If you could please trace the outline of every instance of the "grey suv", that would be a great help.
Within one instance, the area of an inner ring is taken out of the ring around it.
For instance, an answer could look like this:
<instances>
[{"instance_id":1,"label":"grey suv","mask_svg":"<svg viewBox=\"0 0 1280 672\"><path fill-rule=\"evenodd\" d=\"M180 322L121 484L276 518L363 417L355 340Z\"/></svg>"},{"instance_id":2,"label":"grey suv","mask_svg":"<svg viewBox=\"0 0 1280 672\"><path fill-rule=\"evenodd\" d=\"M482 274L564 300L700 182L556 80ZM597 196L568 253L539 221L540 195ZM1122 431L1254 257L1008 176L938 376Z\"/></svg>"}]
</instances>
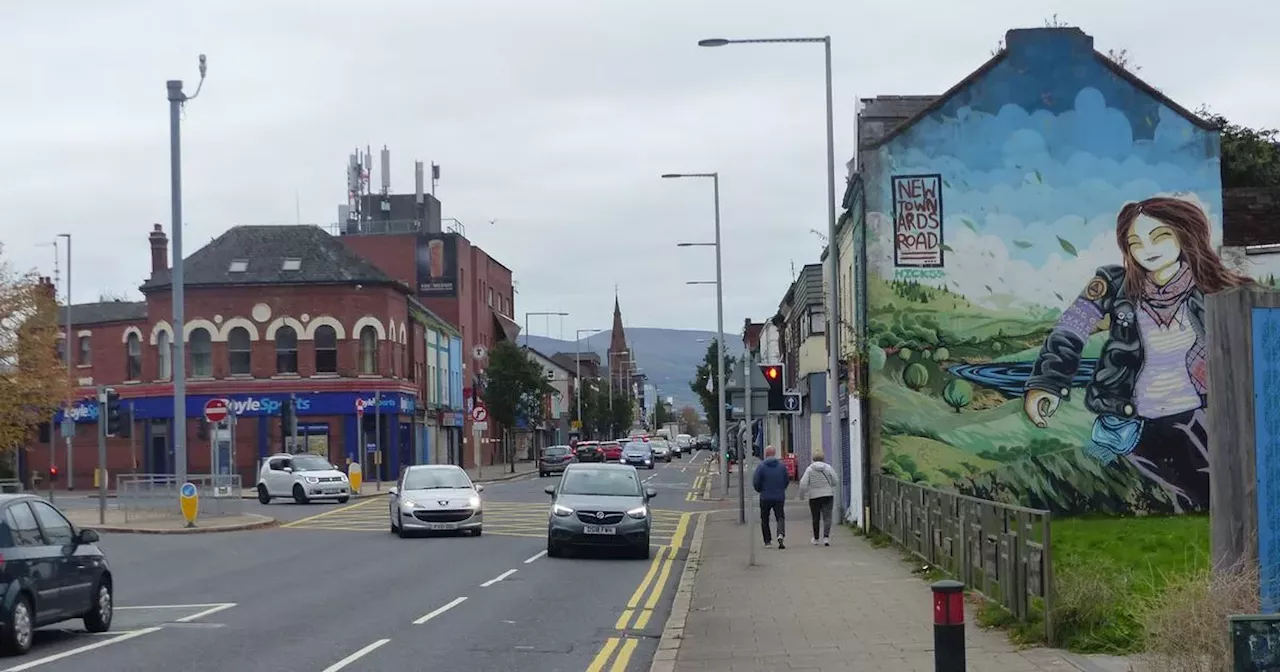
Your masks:
<instances>
[{"instance_id":1,"label":"grey suv","mask_svg":"<svg viewBox=\"0 0 1280 672\"><path fill-rule=\"evenodd\" d=\"M635 467L616 464L587 464L578 463L567 466L558 486L547 486L544 491L553 498L549 519L547 539L547 553L549 557L561 557L569 547L606 547L631 549L636 557L647 559L650 555L651 516L649 502L656 494L655 490L643 488Z\"/></svg>"}]
</instances>

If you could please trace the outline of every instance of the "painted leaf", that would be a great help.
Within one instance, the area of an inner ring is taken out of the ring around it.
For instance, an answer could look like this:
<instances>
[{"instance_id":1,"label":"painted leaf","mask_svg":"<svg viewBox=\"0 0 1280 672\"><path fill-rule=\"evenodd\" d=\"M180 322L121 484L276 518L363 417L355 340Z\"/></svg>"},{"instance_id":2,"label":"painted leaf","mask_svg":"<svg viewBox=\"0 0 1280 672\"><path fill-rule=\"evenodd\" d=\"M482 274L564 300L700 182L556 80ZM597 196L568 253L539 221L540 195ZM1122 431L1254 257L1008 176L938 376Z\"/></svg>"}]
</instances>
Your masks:
<instances>
[{"instance_id":1,"label":"painted leaf","mask_svg":"<svg viewBox=\"0 0 1280 672\"><path fill-rule=\"evenodd\" d=\"M945 252L954 252L954 249L950 246L944 243L942 246L942 250Z\"/></svg>"},{"instance_id":2,"label":"painted leaf","mask_svg":"<svg viewBox=\"0 0 1280 672\"><path fill-rule=\"evenodd\" d=\"M1033 243L1029 241L1023 240L1015 240L1014 243L1016 246L1022 249L1027 249L1033 247Z\"/></svg>"},{"instance_id":3,"label":"painted leaf","mask_svg":"<svg viewBox=\"0 0 1280 672\"><path fill-rule=\"evenodd\" d=\"M1037 183L1043 183L1043 178L1041 174L1037 169L1034 173L1035 178Z\"/></svg>"},{"instance_id":4,"label":"painted leaf","mask_svg":"<svg viewBox=\"0 0 1280 672\"><path fill-rule=\"evenodd\" d=\"M976 226L972 221L967 218L962 218L961 220L964 226L965 226L971 230L976 233L978 232Z\"/></svg>"},{"instance_id":5,"label":"painted leaf","mask_svg":"<svg viewBox=\"0 0 1280 672\"><path fill-rule=\"evenodd\" d=\"M1073 244L1059 236L1058 240L1063 250L1074 257L1078 257L1078 252Z\"/></svg>"},{"instance_id":6,"label":"painted leaf","mask_svg":"<svg viewBox=\"0 0 1280 672\"><path fill-rule=\"evenodd\" d=\"M1065 302L1065 298L1059 293L1055 292L1054 295L1060 300Z\"/></svg>"},{"instance_id":7,"label":"painted leaf","mask_svg":"<svg viewBox=\"0 0 1280 672\"><path fill-rule=\"evenodd\" d=\"M994 293L994 291L990 285L984 285L984 286L988 291L990 293Z\"/></svg>"}]
</instances>

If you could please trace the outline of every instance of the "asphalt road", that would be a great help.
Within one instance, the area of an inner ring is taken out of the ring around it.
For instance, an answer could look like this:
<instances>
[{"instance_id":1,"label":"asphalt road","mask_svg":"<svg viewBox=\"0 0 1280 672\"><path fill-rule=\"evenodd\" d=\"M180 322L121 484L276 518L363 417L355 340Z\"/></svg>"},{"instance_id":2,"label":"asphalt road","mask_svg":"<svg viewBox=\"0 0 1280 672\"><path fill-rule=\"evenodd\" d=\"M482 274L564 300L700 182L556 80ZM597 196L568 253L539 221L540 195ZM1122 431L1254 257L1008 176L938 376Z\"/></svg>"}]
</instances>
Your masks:
<instances>
[{"instance_id":1,"label":"asphalt road","mask_svg":"<svg viewBox=\"0 0 1280 672\"><path fill-rule=\"evenodd\" d=\"M236 533L185 535L105 535L102 544L115 571L118 609L111 634L84 634L78 621L41 631L35 650L21 658L0 659L0 671L30 669L73 672L132 671L312 670L319 672L390 670L549 671L647 670L664 625L700 511L713 509L716 503L699 501L703 452L641 474L656 491L652 558L648 562L598 555L551 559L544 556L548 498L542 488L556 479L533 476L486 485L484 536L401 539L389 533L387 500L375 497L343 505L246 504L246 512L262 510L288 523L280 528Z\"/></svg>"}]
</instances>

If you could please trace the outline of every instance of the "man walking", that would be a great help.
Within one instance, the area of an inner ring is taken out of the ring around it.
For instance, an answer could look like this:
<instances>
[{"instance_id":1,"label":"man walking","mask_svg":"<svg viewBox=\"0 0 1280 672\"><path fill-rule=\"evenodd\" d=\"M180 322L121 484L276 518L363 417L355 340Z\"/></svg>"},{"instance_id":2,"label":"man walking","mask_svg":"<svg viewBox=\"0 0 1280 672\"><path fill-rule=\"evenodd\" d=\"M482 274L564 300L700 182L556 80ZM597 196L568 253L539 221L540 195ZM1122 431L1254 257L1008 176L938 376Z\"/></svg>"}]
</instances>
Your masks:
<instances>
[{"instance_id":1,"label":"man walking","mask_svg":"<svg viewBox=\"0 0 1280 672\"><path fill-rule=\"evenodd\" d=\"M775 446L770 445L764 449L764 459L757 467L753 475L753 487L758 494L764 547L771 547L772 543L769 517L771 510L777 523L778 549L785 549L785 509L786 492L790 479L786 467L777 459Z\"/></svg>"}]
</instances>

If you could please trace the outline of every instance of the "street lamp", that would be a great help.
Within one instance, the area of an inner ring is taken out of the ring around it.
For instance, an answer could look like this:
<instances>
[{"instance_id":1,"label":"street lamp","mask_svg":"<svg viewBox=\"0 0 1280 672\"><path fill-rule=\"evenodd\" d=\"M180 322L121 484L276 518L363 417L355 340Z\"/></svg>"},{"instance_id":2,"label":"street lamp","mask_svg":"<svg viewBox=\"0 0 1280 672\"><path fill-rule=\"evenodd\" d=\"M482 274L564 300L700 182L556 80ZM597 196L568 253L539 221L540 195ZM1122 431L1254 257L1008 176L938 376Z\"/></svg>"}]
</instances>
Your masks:
<instances>
[{"instance_id":1,"label":"street lamp","mask_svg":"<svg viewBox=\"0 0 1280 672\"><path fill-rule=\"evenodd\" d=\"M187 445L184 315L184 280L182 198L181 183L181 145L180 126L181 114L184 104L198 96L202 87L207 68L205 54L199 56L199 81L196 92L189 97L184 93L182 80L170 80L166 82L170 116L170 125L172 262L171 283L173 346L172 360L174 425L173 438L175 483L180 486L187 481Z\"/></svg>"},{"instance_id":2,"label":"street lamp","mask_svg":"<svg viewBox=\"0 0 1280 672\"><path fill-rule=\"evenodd\" d=\"M567 316L570 314L566 312L550 311L543 311L539 312L525 312L525 347L529 348L529 331L528 324L530 316Z\"/></svg>"},{"instance_id":3,"label":"street lamp","mask_svg":"<svg viewBox=\"0 0 1280 672\"><path fill-rule=\"evenodd\" d=\"M668 173L661 176L665 179L696 178L711 178L713 182L714 208L714 243L677 243L678 247L710 246L715 248L716 278L714 283L691 282L688 284L715 284L717 288L716 300L717 306L717 329L718 333L717 362L718 435L721 448L726 445L727 429L724 362L727 355L724 334L723 309L722 255L719 188L718 172L709 173ZM728 495L728 466L726 461L721 461L721 469L723 492Z\"/></svg>"},{"instance_id":4,"label":"street lamp","mask_svg":"<svg viewBox=\"0 0 1280 672\"><path fill-rule=\"evenodd\" d=\"M578 329L575 333L575 391L577 411L577 416L579 424L579 431L582 432L585 428L585 424L582 414L582 384L580 371L581 341L581 335L584 333L599 333L604 330L599 329Z\"/></svg>"},{"instance_id":5,"label":"street lamp","mask_svg":"<svg viewBox=\"0 0 1280 672\"><path fill-rule=\"evenodd\" d=\"M837 293L838 289L836 229L835 173L831 41L830 36L818 37L746 39L713 38L700 40L697 44L704 47L718 47L735 44L804 43L821 43L824 49L825 67L828 215L828 266L827 270L829 289L826 294L828 368L827 396L830 410L828 420L832 445L827 455L835 454L840 444L840 426L838 410L838 329L830 326L839 322ZM843 458L834 460L834 465L840 478L840 486L843 491L845 479ZM842 491L836 499L839 518L843 519L845 509ZM858 506L862 503L851 503Z\"/></svg>"},{"instance_id":6,"label":"street lamp","mask_svg":"<svg viewBox=\"0 0 1280 672\"><path fill-rule=\"evenodd\" d=\"M72 319L71 308L72 304L71 289L71 233L62 233L57 238L66 238L66 321L64 347L69 385L73 383L71 347L72 339ZM69 490L74 490L74 472L72 468L72 449L70 433L64 431L63 435L66 448L67 480ZM50 468L56 467L55 452L53 448L55 442L52 440L53 424L51 420L50 428ZM71 403L71 392L69 391L64 413L64 425L70 421L69 414ZM50 477L50 502L53 496L53 481Z\"/></svg>"}]
</instances>

